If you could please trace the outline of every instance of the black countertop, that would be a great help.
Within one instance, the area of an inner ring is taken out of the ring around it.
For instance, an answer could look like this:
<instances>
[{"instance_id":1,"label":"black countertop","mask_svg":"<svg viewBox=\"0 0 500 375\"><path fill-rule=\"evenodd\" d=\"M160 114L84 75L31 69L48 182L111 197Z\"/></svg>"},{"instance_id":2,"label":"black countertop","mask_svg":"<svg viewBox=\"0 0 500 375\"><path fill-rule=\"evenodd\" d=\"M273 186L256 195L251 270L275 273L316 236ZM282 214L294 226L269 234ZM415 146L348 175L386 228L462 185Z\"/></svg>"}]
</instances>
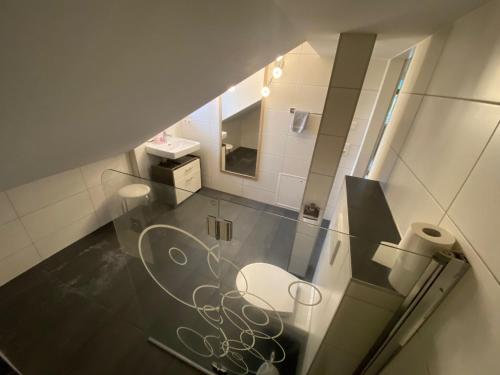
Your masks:
<instances>
[{"instance_id":1,"label":"black countertop","mask_svg":"<svg viewBox=\"0 0 500 375\"><path fill-rule=\"evenodd\" d=\"M352 271L352 277L361 281L381 287L394 290L388 280L390 269L371 260L381 241L398 244L401 238L379 182L351 176L346 176L346 189L348 212L349 232L352 236L350 240Z\"/></svg>"}]
</instances>

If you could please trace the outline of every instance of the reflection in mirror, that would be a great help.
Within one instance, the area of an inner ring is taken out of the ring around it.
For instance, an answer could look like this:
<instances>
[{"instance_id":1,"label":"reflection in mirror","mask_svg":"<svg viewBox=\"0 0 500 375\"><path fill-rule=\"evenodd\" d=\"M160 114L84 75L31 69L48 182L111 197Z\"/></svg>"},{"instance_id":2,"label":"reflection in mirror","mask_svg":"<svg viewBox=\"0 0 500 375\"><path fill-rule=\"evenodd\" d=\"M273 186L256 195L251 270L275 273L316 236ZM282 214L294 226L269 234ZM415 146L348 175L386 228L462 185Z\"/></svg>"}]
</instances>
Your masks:
<instances>
[{"instance_id":1,"label":"reflection in mirror","mask_svg":"<svg viewBox=\"0 0 500 375\"><path fill-rule=\"evenodd\" d=\"M221 171L236 174L253 179L257 179L258 175L258 167L260 143L260 139L261 117L263 102L261 90L265 80L265 71L262 69L238 84L221 96L220 159L220 163Z\"/></svg>"},{"instance_id":2,"label":"reflection in mirror","mask_svg":"<svg viewBox=\"0 0 500 375\"><path fill-rule=\"evenodd\" d=\"M255 177L256 175L260 120L261 106L261 101L260 101L227 119L222 121L222 131L221 135L222 141L221 157L223 170L248 176Z\"/></svg>"}]
</instances>

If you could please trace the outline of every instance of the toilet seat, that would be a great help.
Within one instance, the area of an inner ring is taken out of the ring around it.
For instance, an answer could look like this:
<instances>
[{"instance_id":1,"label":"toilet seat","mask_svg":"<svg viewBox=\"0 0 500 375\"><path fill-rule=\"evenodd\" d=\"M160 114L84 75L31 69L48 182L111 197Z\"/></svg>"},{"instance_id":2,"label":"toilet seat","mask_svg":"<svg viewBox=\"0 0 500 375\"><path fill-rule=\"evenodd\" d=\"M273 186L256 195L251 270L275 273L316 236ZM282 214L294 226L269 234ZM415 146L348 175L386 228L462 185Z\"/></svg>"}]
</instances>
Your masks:
<instances>
[{"instance_id":1,"label":"toilet seat","mask_svg":"<svg viewBox=\"0 0 500 375\"><path fill-rule=\"evenodd\" d=\"M265 310L269 310L269 305L273 307L276 312L293 314L295 307L295 302L289 293L289 288L290 284L301 280L279 267L266 263L251 263L242 268L236 277L236 287L246 301L253 305ZM261 298L253 297L252 294L256 295ZM249 294L244 293L245 289Z\"/></svg>"}]
</instances>

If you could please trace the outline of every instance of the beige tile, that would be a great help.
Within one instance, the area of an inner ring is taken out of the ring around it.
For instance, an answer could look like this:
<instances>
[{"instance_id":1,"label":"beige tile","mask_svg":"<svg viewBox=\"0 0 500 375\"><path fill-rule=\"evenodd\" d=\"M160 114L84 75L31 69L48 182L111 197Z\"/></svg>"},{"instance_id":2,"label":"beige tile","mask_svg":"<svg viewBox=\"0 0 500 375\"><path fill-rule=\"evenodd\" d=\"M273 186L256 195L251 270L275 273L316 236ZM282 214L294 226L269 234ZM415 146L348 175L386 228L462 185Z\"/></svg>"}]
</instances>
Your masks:
<instances>
[{"instance_id":1,"label":"beige tile","mask_svg":"<svg viewBox=\"0 0 500 375\"><path fill-rule=\"evenodd\" d=\"M329 84L332 69L333 65L333 58L328 58L322 57L318 55L312 54L300 56L300 61L299 84L312 85L328 86Z\"/></svg>"},{"instance_id":2,"label":"beige tile","mask_svg":"<svg viewBox=\"0 0 500 375\"><path fill-rule=\"evenodd\" d=\"M290 106L301 110L306 111L313 113L323 113L326 98L327 94L328 88L327 86L316 86L300 84L297 87L296 101L296 105Z\"/></svg>"},{"instance_id":3,"label":"beige tile","mask_svg":"<svg viewBox=\"0 0 500 375\"><path fill-rule=\"evenodd\" d=\"M260 155L260 162L258 167L259 171L274 172L278 172L282 170L283 157L279 155L271 154L269 154L261 152Z\"/></svg>"},{"instance_id":4,"label":"beige tile","mask_svg":"<svg viewBox=\"0 0 500 375\"><path fill-rule=\"evenodd\" d=\"M93 212L93 207L88 192L86 191L68 198L52 205L39 210L25 216L21 219L28 233L33 240L37 240L61 229L73 222Z\"/></svg>"},{"instance_id":5,"label":"beige tile","mask_svg":"<svg viewBox=\"0 0 500 375\"><path fill-rule=\"evenodd\" d=\"M277 132L263 132L261 136L261 152L264 153L274 155L283 156L285 152L286 141L286 137L284 134Z\"/></svg>"},{"instance_id":6,"label":"beige tile","mask_svg":"<svg viewBox=\"0 0 500 375\"><path fill-rule=\"evenodd\" d=\"M380 58L373 58L373 56L370 60L364 81L363 83L362 90L372 90L379 91L385 72L386 68L388 64L388 60Z\"/></svg>"},{"instance_id":7,"label":"beige tile","mask_svg":"<svg viewBox=\"0 0 500 375\"><path fill-rule=\"evenodd\" d=\"M286 144L285 146L284 159L290 156L301 157L305 159L310 158L314 150L315 140L309 137L305 137L301 134L296 135L291 135L287 136L285 140ZM283 139L280 140L283 142Z\"/></svg>"},{"instance_id":8,"label":"beige tile","mask_svg":"<svg viewBox=\"0 0 500 375\"><path fill-rule=\"evenodd\" d=\"M449 28L445 27L419 43L416 47L401 91L407 93L425 94L435 68L440 58L443 49L449 34Z\"/></svg>"},{"instance_id":9,"label":"beige tile","mask_svg":"<svg viewBox=\"0 0 500 375\"><path fill-rule=\"evenodd\" d=\"M77 193L82 192L86 188L79 169L74 169L37 180L33 182L16 187L7 191L7 193L18 214L22 216L59 201Z\"/></svg>"},{"instance_id":10,"label":"beige tile","mask_svg":"<svg viewBox=\"0 0 500 375\"><path fill-rule=\"evenodd\" d=\"M493 137L448 212L450 216L496 276L500 280L500 253L498 249L498 229L500 225L500 163L500 133L498 128Z\"/></svg>"},{"instance_id":11,"label":"beige tile","mask_svg":"<svg viewBox=\"0 0 500 375\"><path fill-rule=\"evenodd\" d=\"M242 189L242 193L244 197L268 204L274 204L275 198L275 193L272 191L270 191L258 188L252 186L244 185Z\"/></svg>"},{"instance_id":12,"label":"beige tile","mask_svg":"<svg viewBox=\"0 0 500 375\"><path fill-rule=\"evenodd\" d=\"M290 130L293 117L289 110L278 110L268 109L264 111L263 126L263 132L269 132L287 134Z\"/></svg>"},{"instance_id":13,"label":"beige tile","mask_svg":"<svg viewBox=\"0 0 500 375\"><path fill-rule=\"evenodd\" d=\"M306 178L309 172L311 162L312 158L312 152L310 155L302 156L288 156L284 157L283 162L283 173L299 176Z\"/></svg>"},{"instance_id":14,"label":"beige tile","mask_svg":"<svg viewBox=\"0 0 500 375\"><path fill-rule=\"evenodd\" d=\"M337 48L332 77L331 86L341 88L352 88L361 89L365 75L370 59L374 43L377 35L369 34L361 34L347 33L341 35Z\"/></svg>"},{"instance_id":15,"label":"beige tile","mask_svg":"<svg viewBox=\"0 0 500 375\"><path fill-rule=\"evenodd\" d=\"M284 59L283 72L281 77L279 79L275 79L277 83L283 84L284 83L289 83L294 84L298 83L301 71L301 56L298 54L285 54ZM270 65L269 75L271 76L272 72L272 67L274 67L274 63Z\"/></svg>"},{"instance_id":16,"label":"beige tile","mask_svg":"<svg viewBox=\"0 0 500 375\"><path fill-rule=\"evenodd\" d=\"M337 171L344 146L345 138L320 134L317 140L311 166L311 172L322 174L330 176L334 176Z\"/></svg>"},{"instance_id":17,"label":"beige tile","mask_svg":"<svg viewBox=\"0 0 500 375\"><path fill-rule=\"evenodd\" d=\"M320 207L323 213L325 209L333 182L333 177L310 173L308 178L306 187L304 195L304 204L314 203Z\"/></svg>"},{"instance_id":18,"label":"beige tile","mask_svg":"<svg viewBox=\"0 0 500 375\"><path fill-rule=\"evenodd\" d=\"M18 219L16 219L9 222L0 225L0 260L13 253L29 245L31 241L29 237L21 223Z\"/></svg>"},{"instance_id":19,"label":"beige tile","mask_svg":"<svg viewBox=\"0 0 500 375\"><path fill-rule=\"evenodd\" d=\"M308 120L305 127L303 131L300 135L312 138L315 138L317 135L319 130L321 119L321 115L313 114L309 114Z\"/></svg>"},{"instance_id":20,"label":"beige tile","mask_svg":"<svg viewBox=\"0 0 500 375\"><path fill-rule=\"evenodd\" d=\"M107 202L110 200L106 198L105 194L101 185L99 185L88 189L91 201L101 226L111 221L112 221L113 217L109 211L109 207L107 207Z\"/></svg>"},{"instance_id":21,"label":"beige tile","mask_svg":"<svg viewBox=\"0 0 500 375\"><path fill-rule=\"evenodd\" d=\"M56 232L50 234L49 236L41 238L35 242L35 246L41 256L45 259L75 242L84 237L88 234L97 229L100 225L99 220L93 212L61 229Z\"/></svg>"},{"instance_id":22,"label":"beige tile","mask_svg":"<svg viewBox=\"0 0 500 375\"><path fill-rule=\"evenodd\" d=\"M386 289L378 288L373 285L353 280L350 284L346 294L352 297L384 309L395 312L399 307L403 301L403 297L395 292L392 292Z\"/></svg>"},{"instance_id":23,"label":"beige tile","mask_svg":"<svg viewBox=\"0 0 500 375\"><path fill-rule=\"evenodd\" d=\"M358 118L355 117L352 121L348 135L348 137L347 142L351 144L357 145L361 145L368 125L368 119L364 119Z\"/></svg>"},{"instance_id":24,"label":"beige tile","mask_svg":"<svg viewBox=\"0 0 500 375\"><path fill-rule=\"evenodd\" d=\"M412 171L414 172L443 208L447 208L459 190L487 142L500 118L500 106L459 100L429 97L425 97L401 152L401 157Z\"/></svg>"},{"instance_id":25,"label":"beige tile","mask_svg":"<svg viewBox=\"0 0 500 375\"><path fill-rule=\"evenodd\" d=\"M399 96L391 118L383 137L384 142L388 142L394 150L398 153L400 152L409 131L413 123L421 104L423 97L422 95L406 94L402 93Z\"/></svg>"},{"instance_id":26,"label":"beige tile","mask_svg":"<svg viewBox=\"0 0 500 375\"><path fill-rule=\"evenodd\" d=\"M4 192L0 192L0 225L1 225L7 222L11 221L17 217L17 215L12 206L7 196Z\"/></svg>"},{"instance_id":27,"label":"beige tile","mask_svg":"<svg viewBox=\"0 0 500 375\"><path fill-rule=\"evenodd\" d=\"M0 286L6 283L15 277L32 267L39 263L41 259L34 246L30 244L24 248L3 259L0 262Z\"/></svg>"},{"instance_id":28,"label":"beige tile","mask_svg":"<svg viewBox=\"0 0 500 375\"><path fill-rule=\"evenodd\" d=\"M347 136L356 109L358 98L360 94L360 90L354 89L330 88L326 101L325 107L319 132L323 134L339 136Z\"/></svg>"},{"instance_id":29,"label":"beige tile","mask_svg":"<svg viewBox=\"0 0 500 375\"><path fill-rule=\"evenodd\" d=\"M378 93L377 91L369 90L362 90L360 94L354 115L355 118L364 119L369 119L374 108Z\"/></svg>"},{"instance_id":30,"label":"beige tile","mask_svg":"<svg viewBox=\"0 0 500 375\"><path fill-rule=\"evenodd\" d=\"M289 111L290 108L293 107L297 108L298 97L297 92L297 84L280 83L274 80L270 87L270 94L265 100L265 108L270 109L281 111Z\"/></svg>"},{"instance_id":31,"label":"beige tile","mask_svg":"<svg viewBox=\"0 0 500 375\"><path fill-rule=\"evenodd\" d=\"M500 102L500 92L498 88L500 84L500 75L498 67L500 63L500 25L498 21L500 17L500 2L493 1L470 13L454 23L433 75L428 91L430 94Z\"/></svg>"},{"instance_id":32,"label":"beige tile","mask_svg":"<svg viewBox=\"0 0 500 375\"><path fill-rule=\"evenodd\" d=\"M396 223L401 234L405 233L409 225L413 222L425 222L433 224L438 224L444 213L442 209L410 171L400 160L397 160L390 177L385 186L385 195Z\"/></svg>"},{"instance_id":33,"label":"beige tile","mask_svg":"<svg viewBox=\"0 0 500 375\"><path fill-rule=\"evenodd\" d=\"M92 187L101 184L101 176L103 172L107 169L112 169L126 173L130 173L131 170L129 165L128 158L126 154L122 154L90 164L80 167L87 187Z\"/></svg>"},{"instance_id":34,"label":"beige tile","mask_svg":"<svg viewBox=\"0 0 500 375\"><path fill-rule=\"evenodd\" d=\"M249 187L256 188L268 191L275 192L277 183L278 173L275 171L273 172L261 170L260 169L257 180L251 179L243 179L243 187Z\"/></svg>"}]
</instances>

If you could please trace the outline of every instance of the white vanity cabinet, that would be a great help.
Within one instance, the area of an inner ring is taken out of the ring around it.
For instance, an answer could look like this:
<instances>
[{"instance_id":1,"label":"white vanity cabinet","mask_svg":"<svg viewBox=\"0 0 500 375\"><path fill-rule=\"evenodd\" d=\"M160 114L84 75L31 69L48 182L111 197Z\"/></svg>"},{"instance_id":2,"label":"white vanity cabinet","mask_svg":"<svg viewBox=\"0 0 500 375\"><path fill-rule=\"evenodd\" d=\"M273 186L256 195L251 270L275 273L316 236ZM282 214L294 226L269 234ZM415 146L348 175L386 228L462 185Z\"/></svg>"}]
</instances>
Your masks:
<instances>
[{"instance_id":1,"label":"white vanity cabinet","mask_svg":"<svg viewBox=\"0 0 500 375\"><path fill-rule=\"evenodd\" d=\"M151 173L154 181L170 185L174 187L172 196L175 200L175 204L179 204L201 189L201 173L200 160L197 156L188 155L181 158L173 160L167 160L159 165L152 166Z\"/></svg>"}]
</instances>

